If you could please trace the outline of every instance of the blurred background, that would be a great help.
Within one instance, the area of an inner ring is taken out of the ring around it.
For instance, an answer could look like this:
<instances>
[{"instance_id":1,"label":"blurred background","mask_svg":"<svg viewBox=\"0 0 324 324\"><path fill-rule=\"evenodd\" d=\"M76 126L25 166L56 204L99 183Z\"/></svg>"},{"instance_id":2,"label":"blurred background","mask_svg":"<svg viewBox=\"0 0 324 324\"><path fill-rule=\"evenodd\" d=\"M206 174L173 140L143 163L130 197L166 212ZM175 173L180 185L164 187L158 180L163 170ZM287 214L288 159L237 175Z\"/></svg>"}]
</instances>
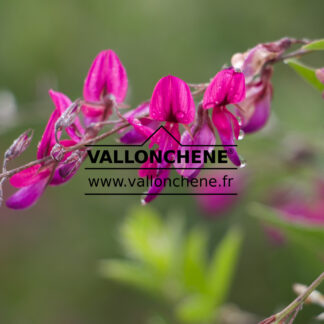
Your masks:
<instances>
[{"instance_id":1,"label":"blurred background","mask_svg":"<svg viewBox=\"0 0 324 324\"><path fill-rule=\"evenodd\" d=\"M95 55L102 49L110 48L116 51L127 70L130 86L127 101L132 107L150 97L154 85L161 76L171 73L191 83L206 82L237 52L241 52L261 42L271 41L286 36L315 39L323 37L324 24L323 17L324 4L322 0L304 1L257 1L132 0L88 1L1 0L0 5L0 33L2 41L0 48L0 153L4 151L21 132L29 127L35 129L34 146L10 166L14 167L34 159L36 146L53 107L48 96L49 87L63 92L72 98L80 97L84 79ZM98 260L113 258L125 258L118 231L133 207L141 205L138 197L83 197L88 174L83 169L72 180L60 188L49 188L38 204L28 211L12 211L6 208L0 210L0 324L109 323L177 323L171 315L174 305L166 302L163 296L155 296L125 284L103 278L98 271ZM285 64L275 66L273 112L269 125L261 132L247 136L239 144L239 152L247 160L247 167L239 171L244 177L244 186L240 192L239 201L233 207L222 212L204 209L191 197L159 197L149 206L163 219L171 213L175 217L182 216L187 229L197 226L205 229L208 234L210 249L215 248L232 224L240 225L244 234L243 241L227 301L261 319L288 304L295 297L291 287L294 282L310 283L323 269L323 259L314 256L314 246L304 249L293 240L284 238L284 245L272 240L265 234L263 221L253 217L250 206L253 202L270 203L281 188L300 188L306 200L314 196L314 182L324 174L323 134L324 104L320 94L301 79ZM321 311L314 306L306 306L298 317L295 323L312 323L312 317ZM323 67L323 54L316 53L303 61ZM324 241L317 241L317 248L323 251ZM304 149L311 158L299 158ZM12 188L5 186L7 196L13 192Z\"/></svg>"}]
</instances>

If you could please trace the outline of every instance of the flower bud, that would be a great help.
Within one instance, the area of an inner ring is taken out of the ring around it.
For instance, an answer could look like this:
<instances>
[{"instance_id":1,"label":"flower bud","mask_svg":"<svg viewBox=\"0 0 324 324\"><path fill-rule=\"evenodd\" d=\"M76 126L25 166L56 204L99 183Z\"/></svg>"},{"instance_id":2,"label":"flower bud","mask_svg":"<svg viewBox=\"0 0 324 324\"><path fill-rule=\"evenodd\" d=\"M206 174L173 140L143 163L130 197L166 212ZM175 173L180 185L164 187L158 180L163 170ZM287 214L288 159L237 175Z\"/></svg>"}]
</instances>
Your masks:
<instances>
[{"instance_id":1,"label":"flower bud","mask_svg":"<svg viewBox=\"0 0 324 324\"><path fill-rule=\"evenodd\" d=\"M63 157L64 157L65 151L64 147L60 144L56 143L53 147L50 153L51 157L58 162L62 161Z\"/></svg>"},{"instance_id":2,"label":"flower bud","mask_svg":"<svg viewBox=\"0 0 324 324\"><path fill-rule=\"evenodd\" d=\"M12 160L19 156L27 149L31 142L33 135L33 131L29 129L20 135L13 143L8 149L5 153L5 159L8 160Z\"/></svg>"},{"instance_id":3,"label":"flower bud","mask_svg":"<svg viewBox=\"0 0 324 324\"><path fill-rule=\"evenodd\" d=\"M75 151L64 161L64 165L59 169L59 173L62 178L66 178L79 168L83 160L83 155L81 151Z\"/></svg>"},{"instance_id":4,"label":"flower bud","mask_svg":"<svg viewBox=\"0 0 324 324\"><path fill-rule=\"evenodd\" d=\"M79 109L79 100L73 102L61 115L58 119L55 124L55 131L56 133L64 128L66 128L72 125L74 122L77 116Z\"/></svg>"}]
</instances>

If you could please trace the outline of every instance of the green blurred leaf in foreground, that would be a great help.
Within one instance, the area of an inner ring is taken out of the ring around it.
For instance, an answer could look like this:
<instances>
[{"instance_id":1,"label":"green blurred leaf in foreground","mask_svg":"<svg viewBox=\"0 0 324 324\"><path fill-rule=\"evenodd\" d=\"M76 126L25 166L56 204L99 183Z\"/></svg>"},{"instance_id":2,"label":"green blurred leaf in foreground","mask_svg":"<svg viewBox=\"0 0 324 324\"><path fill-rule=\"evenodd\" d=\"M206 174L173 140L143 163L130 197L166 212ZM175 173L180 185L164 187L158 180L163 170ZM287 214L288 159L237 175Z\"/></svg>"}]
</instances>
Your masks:
<instances>
[{"instance_id":1,"label":"green blurred leaf in foreground","mask_svg":"<svg viewBox=\"0 0 324 324\"><path fill-rule=\"evenodd\" d=\"M105 260L100 263L100 272L104 277L124 283L146 291L169 302L174 310L176 319L184 323L194 323L209 322L217 316L217 311L224 302L229 291L237 261L243 233L238 229L233 227L209 256L206 232L202 228L194 227L187 232L180 217L171 217L164 220L151 209L146 207L133 210L127 218L121 228L120 237L127 259L115 259Z\"/></svg>"}]
</instances>

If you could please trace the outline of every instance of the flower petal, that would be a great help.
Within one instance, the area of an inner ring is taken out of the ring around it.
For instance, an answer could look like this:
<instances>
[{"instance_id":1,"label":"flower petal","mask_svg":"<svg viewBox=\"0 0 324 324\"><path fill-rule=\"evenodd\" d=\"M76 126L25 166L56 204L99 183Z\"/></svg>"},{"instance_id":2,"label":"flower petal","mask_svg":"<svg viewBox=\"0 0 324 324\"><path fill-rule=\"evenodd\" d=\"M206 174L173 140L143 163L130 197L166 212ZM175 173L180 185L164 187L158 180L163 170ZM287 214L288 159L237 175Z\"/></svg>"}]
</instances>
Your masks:
<instances>
[{"instance_id":1,"label":"flower petal","mask_svg":"<svg viewBox=\"0 0 324 324\"><path fill-rule=\"evenodd\" d=\"M140 126L138 126L126 132L121 136L120 141L125 144L131 144L135 145L144 143L147 139L153 132L154 130L158 128L159 124L159 122L148 118L141 118L139 122L142 126L143 127L151 129L152 131L149 135L148 131L146 134L141 130L136 129Z\"/></svg>"},{"instance_id":2,"label":"flower petal","mask_svg":"<svg viewBox=\"0 0 324 324\"><path fill-rule=\"evenodd\" d=\"M169 75L159 80L154 89L151 100L150 107L150 117L155 120L187 124L193 122L195 114L195 105L188 85L182 80L176 77Z\"/></svg>"},{"instance_id":3,"label":"flower petal","mask_svg":"<svg viewBox=\"0 0 324 324\"><path fill-rule=\"evenodd\" d=\"M101 101L103 94L105 94L106 85L106 81L108 73L108 50L104 50L97 55L92 64L89 71L84 83L83 92L83 96L86 101L95 102Z\"/></svg>"},{"instance_id":4,"label":"flower petal","mask_svg":"<svg viewBox=\"0 0 324 324\"><path fill-rule=\"evenodd\" d=\"M53 113L51 115L48 122L43 134L40 142L38 146L37 157L37 159L40 159L44 157L49 155L51 149L54 145L56 141L55 140L55 124L60 115L58 109L55 109Z\"/></svg>"},{"instance_id":5,"label":"flower petal","mask_svg":"<svg viewBox=\"0 0 324 324\"><path fill-rule=\"evenodd\" d=\"M187 130L184 132L181 138L181 144L186 146L181 146L179 150L182 156L188 154L189 158L189 161L182 161L174 163L174 167L177 168L177 172L181 175L185 177L191 178L198 175L200 170L204 164L203 162L197 163L192 162L192 152L193 150L201 152L200 153L201 158L204 153L202 152L207 151L212 152L216 143L216 138L214 132L211 128L206 121L199 129L195 131L195 127L191 127L191 131L193 135L193 139ZM200 147L190 146L191 145L207 145L205 146L198 146ZM196 169L190 169L192 168L198 168Z\"/></svg>"},{"instance_id":6,"label":"flower petal","mask_svg":"<svg viewBox=\"0 0 324 324\"><path fill-rule=\"evenodd\" d=\"M171 150L175 151L178 149L180 141L180 137L179 126L177 123L166 123L161 129L152 136L150 146L149 144L150 149L155 144L159 145L159 150L161 150L163 155L167 150Z\"/></svg>"},{"instance_id":7,"label":"flower petal","mask_svg":"<svg viewBox=\"0 0 324 324\"><path fill-rule=\"evenodd\" d=\"M203 108L208 109L214 107L225 105L231 103L237 103L241 101L245 96L245 84L244 75L240 72L236 72L233 68L230 68L219 71L210 83L206 90L204 94L203 101Z\"/></svg>"},{"instance_id":8,"label":"flower petal","mask_svg":"<svg viewBox=\"0 0 324 324\"><path fill-rule=\"evenodd\" d=\"M85 80L83 91L83 96L86 101L95 103L102 102L103 97L108 94L113 94L118 104L124 101L127 92L128 84L126 71L115 52L111 50L106 50L99 53L93 62L91 67ZM89 105L84 105L82 108L83 113L87 116L94 117L98 116L103 113L105 107L96 107Z\"/></svg>"},{"instance_id":9,"label":"flower petal","mask_svg":"<svg viewBox=\"0 0 324 324\"><path fill-rule=\"evenodd\" d=\"M243 123L242 130L247 133L251 133L256 131L259 130L264 127L267 122L269 118L271 109L272 89L271 85L269 83L269 85L263 94L259 99L255 101L254 106L254 112L253 114L248 121Z\"/></svg>"},{"instance_id":10,"label":"flower petal","mask_svg":"<svg viewBox=\"0 0 324 324\"><path fill-rule=\"evenodd\" d=\"M69 168L73 167L72 163L68 163L70 164L60 164L60 165L55 171L51 181L49 185L51 186L55 186L63 184L70 180L76 173L80 167L81 165L77 168L71 173L66 177L63 177L62 175L67 173Z\"/></svg>"},{"instance_id":11,"label":"flower petal","mask_svg":"<svg viewBox=\"0 0 324 324\"><path fill-rule=\"evenodd\" d=\"M14 209L24 209L30 207L36 203L43 193L46 187L48 180L47 176L36 183L35 183L29 186L23 188L19 190L6 201L7 208L8 207Z\"/></svg>"},{"instance_id":12,"label":"flower petal","mask_svg":"<svg viewBox=\"0 0 324 324\"><path fill-rule=\"evenodd\" d=\"M108 74L106 80L107 94L112 94L116 97L116 102L119 103L123 102L126 96L128 87L128 81L126 71L119 58L115 52L111 50L108 50Z\"/></svg>"},{"instance_id":13,"label":"flower petal","mask_svg":"<svg viewBox=\"0 0 324 324\"><path fill-rule=\"evenodd\" d=\"M239 166L242 164L236 150L234 138L238 138L239 134L240 127L237 120L234 115L229 112L225 107L221 108L214 108L213 110L212 119L214 124L218 131L222 143L227 151L227 155L234 165Z\"/></svg>"},{"instance_id":14,"label":"flower petal","mask_svg":"<svg viewBox=\"0 0 324 324\"><path fill-rule=\"evenodd\" d=\"M33 166L19 172L13 175L9 180L11 185L17 188L19 188L29 186L49 176L51 172L49 168L45 168L41 171L41 164L38 164Z\"/></svg>"},{"instance_id":15,"label":"flower petal","mask_svg":"<svg viewBox=\"0 0 324 324\"><path fill-rule=\"evenodd\" d=\"M164 188L164 180L168 177L170 173L170 169L160 169L158 172L157 176L154 180L154 181L153 185L149 188L147 193L143 199L141 203L146 204L150 202L155 199L158 195ZM160 182L157 182L157 179L161 179L161 186L156 185Z\"/></svg>"},{"instance_id":16,"label":"flower petal","mask_svg":"<svg viewBox=\"0 0 324 324\"><path fill-rule=\"evenodd\" d=\"M240 72L234 72L233 75L230 86L228 91L227 98L228 103L233 104L241 102L244 99L245 95L245 81L244 74Z\"/></svg>"},{"instance_id":17,"label":"flower petal","mask_svg":"<svg viewBox=\"0 0 324 324\"><path fill-rule=\"evenodd\" d=\"M49 94L56 108L60 113L61 116L69 106L71 106L72 102L67 96L62 93L51 90L49 90ZM67 134L73 139L78 141L81 138L77 135L77 131L80 134L84 134L84 130L80 122L78 117L76 117L73 124L75 126L67 127L66 130Z\"/></svg>"},{"instance_id":18,"label":"flower petal","mask_svg":"<svg viewBox=\"0 0 324 324\"><path fill-rule=\"evenodd\" d=\"M157 176L158 172L157 167L158 167L158 163L156 161L150 162L149 160L147 161L141 165L141 167L138 173L140 177L145 177L150 176L154 178Z\"/></svg>"},{"instance_id":19,"label":"flower petal","mask_svg":"<svg viewBox=\"0 0 324 324\"><path fill-rule=\"evenodd\" d=\"M150 103L151 102L147 101L142 103L137 107L127 112L122 116L126 118L132 117L136 118L140 118L147 115L147 116L149 115Z\"/></svg>"}]
</instances>

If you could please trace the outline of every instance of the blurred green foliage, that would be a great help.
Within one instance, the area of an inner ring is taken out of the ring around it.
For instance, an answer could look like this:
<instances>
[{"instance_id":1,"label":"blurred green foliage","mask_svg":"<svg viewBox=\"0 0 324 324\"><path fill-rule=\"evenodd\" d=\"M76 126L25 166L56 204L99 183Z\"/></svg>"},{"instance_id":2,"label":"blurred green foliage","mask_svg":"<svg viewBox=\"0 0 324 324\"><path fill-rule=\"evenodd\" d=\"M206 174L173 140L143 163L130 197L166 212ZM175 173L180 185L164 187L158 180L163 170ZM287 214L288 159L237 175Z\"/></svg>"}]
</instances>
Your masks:
<instances>
[{"instance_id":1,"label":"blurred green foliage","mask_svg":"<svg viewBox=\"0 0 324 324\"><path fill-rule=\"evenodd\" d=\"M161 216L149 208L137 208L128 215L121 229L120 240L129 259L109 259L101 262L100 271L104 277L132 285L149 292L160 298L164 298L170 302L171 308L175 307L175 317L182 323L209 323L214 320L218 309L223 303L228 292L236 264L242 235L238 229L231 229L209 256L207 242L207 232L198 227L194 227L187 232L184 228L183 219L172 215L167 219L162 221Z\"/></svg>"}]
</instances>

